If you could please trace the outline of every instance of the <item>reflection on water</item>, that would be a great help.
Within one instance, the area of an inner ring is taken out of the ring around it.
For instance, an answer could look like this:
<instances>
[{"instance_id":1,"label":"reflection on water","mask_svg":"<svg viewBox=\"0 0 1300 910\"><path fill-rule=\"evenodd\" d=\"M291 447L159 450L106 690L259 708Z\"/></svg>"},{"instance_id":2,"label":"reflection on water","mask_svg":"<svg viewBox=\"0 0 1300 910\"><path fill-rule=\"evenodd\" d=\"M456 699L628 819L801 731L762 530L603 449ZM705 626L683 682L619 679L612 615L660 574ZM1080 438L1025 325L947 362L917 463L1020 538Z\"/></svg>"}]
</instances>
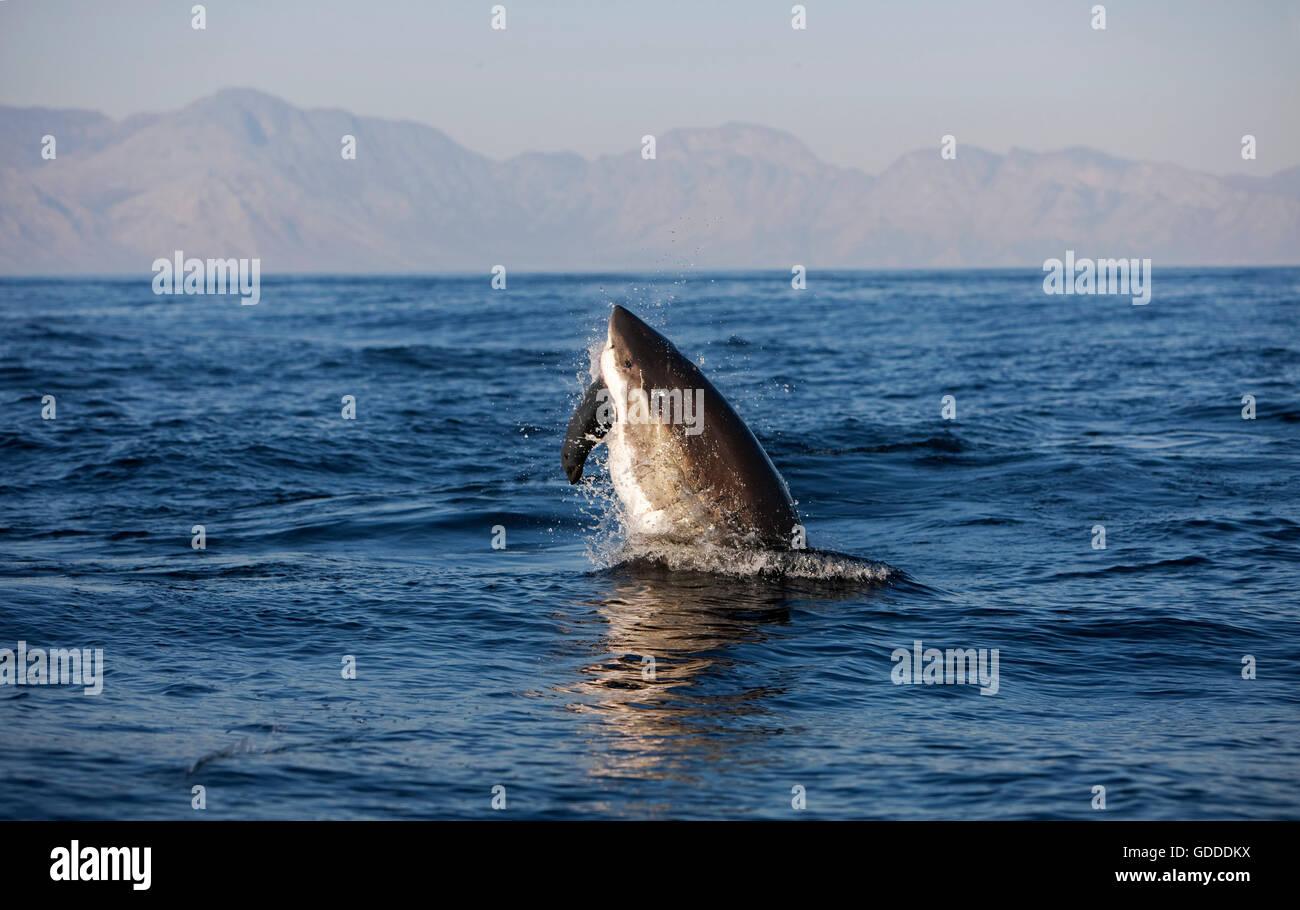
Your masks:
<instances>
[{"instance_id":1,"label":"reflection on water","mask_svg":"<svg viewBox=\"0 0 1300 910\"><path fill-rule=\"evenodd\" d=\"M609 596L578 605L586 610L579 625L592 625L592 649L603 657L580 668L580 676L566 691L569 710L596 718L589 739L592 776L690 779L681 771L685 760L719 762L735 758L735 747L751 739L784 733L770 703L785 693L794 668L785 663L745 659L798 632L791 619L791 607L810 608L818 601L868 597L870 592L821 589L809 582L775 578L741 579L709 573L673 571L657 564L635 561L598 574L608 581Z\"/></svg>"}]
</instances>

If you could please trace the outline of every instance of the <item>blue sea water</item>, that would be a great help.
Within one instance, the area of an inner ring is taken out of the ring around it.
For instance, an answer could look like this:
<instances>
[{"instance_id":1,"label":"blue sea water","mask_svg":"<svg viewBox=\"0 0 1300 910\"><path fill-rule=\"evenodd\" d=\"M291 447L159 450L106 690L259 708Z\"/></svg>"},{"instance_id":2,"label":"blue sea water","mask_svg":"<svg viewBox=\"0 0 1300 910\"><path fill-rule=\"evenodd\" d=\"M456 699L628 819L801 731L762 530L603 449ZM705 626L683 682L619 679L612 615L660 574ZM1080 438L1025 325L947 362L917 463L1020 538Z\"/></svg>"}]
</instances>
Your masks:
<instances>
[{"instance_id":1,"label":"blue sea water","mask_svg":"<svg viewBox=\"0 0 1300 910\"><path fill-rule=\"evenodd\" d=\"M148 280L0 280L0 646L104 648L104 689L0 685L0 815L7 818L1300 818L1300 269L1161 270L1145 308L1124 297L1046 296L1036 271L814 273L802 293L782 274L510 275L507 291L491 291L486 276L265 278L257 307L230 297L154 297ZM782 576L741 563L706 572L623 559L606 475L595 462L589 487L569 488L558 464L562 432L612 303L627 305L695 357L760 438L796 498L812 546L896 567L889 581ZM999 649L997 694L968 685L895 685L891 654L920 640L924 647ZM55 395L57 418L42 420L42 396ZM342 419L342 396L356 396L356 420ZM1256 420L1242 419L1243 395L1256 396ZM193 525L206 527L206 550L191 548ZM941 418L942 396L955 397L956 419ZM206 810L191 808L193 787L206 788ZM506 549L492 549L494 525L505 529Z\"/></svg>"}]
</instances>

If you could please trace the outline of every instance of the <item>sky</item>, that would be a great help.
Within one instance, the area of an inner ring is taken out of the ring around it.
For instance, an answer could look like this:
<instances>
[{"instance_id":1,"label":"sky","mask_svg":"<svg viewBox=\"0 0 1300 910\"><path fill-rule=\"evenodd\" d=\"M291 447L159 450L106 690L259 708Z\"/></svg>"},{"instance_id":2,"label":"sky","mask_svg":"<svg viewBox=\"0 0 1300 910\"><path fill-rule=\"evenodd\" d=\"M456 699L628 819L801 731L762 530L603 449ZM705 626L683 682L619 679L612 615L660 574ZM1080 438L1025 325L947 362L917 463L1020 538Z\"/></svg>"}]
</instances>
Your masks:
<instances>
[{"instance_id":1,"label":"sky","mask_svg":"<svg viewBox=\"0 0 1300 910\"><path fill-rule=\"evenodd\" d=\"M1269 174L1300 163L1300 0L1232 2L1110 2L1104 31L1091 28L1093 0L948 0L807 0L807 30L791 29L791 0L504 0L507 29L492 30L492 0L210 0L203 32L191 29L191 0L0 0L0 105L90 108L113 116L173 110L227 86L261 89L303 108L324 107L433 125L476 152L503 159L525 151L574 151L588 158L639 146L642 134L742 121L788 130L824 160L877 173L906 151L937 146L944 135L1001 153L1013 147L1041 151L1083 144L1117 156L1173 163L1212 173ZM1258 160L1241 160L1241 136L1256 135Z\"/></svg>"}]
</instances>

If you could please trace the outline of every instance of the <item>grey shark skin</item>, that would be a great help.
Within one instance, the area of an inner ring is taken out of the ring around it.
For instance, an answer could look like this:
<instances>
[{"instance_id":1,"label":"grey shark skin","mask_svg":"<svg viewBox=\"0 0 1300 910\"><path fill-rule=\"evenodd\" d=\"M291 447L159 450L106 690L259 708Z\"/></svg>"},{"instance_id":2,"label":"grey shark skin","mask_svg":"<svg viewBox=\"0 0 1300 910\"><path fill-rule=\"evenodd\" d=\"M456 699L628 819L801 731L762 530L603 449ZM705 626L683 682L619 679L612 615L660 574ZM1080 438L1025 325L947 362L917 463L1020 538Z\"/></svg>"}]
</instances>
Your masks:
<instances>
[{"instance_id":1,"label":"grey shark skin","mask_svg":"<svg viewBox=\"0 0 1300 910\"><path fill-rule=\"evenodd\" d=\"M610 478L627 511L632 529L649 536L690 543L705 537L730 545L790 550L799 518L786 484L747 425L698 368L665 337L621 306L615 306L610 317L606 345L600 357L600 376L590 385L569 423L560 459L571 484L579 481L588 453L603 440L610 445ZM655 402L656 389L679 394L687 409L677 408L670 420L652 407L649 420L636 404L641 395Z\"/></svg>"}]
</instances>

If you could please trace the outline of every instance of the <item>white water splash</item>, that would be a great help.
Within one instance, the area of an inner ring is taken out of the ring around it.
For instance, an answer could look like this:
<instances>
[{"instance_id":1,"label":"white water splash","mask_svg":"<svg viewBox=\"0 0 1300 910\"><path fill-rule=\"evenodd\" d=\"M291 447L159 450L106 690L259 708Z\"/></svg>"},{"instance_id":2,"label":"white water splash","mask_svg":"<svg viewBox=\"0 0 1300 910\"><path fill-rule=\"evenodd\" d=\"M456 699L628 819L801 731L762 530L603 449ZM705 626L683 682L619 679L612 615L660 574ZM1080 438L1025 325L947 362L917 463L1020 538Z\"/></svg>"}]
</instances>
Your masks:
<instances>
[{"instance_id":1,"label":"white water splash","mask_svg":"<svg viewBox=\"0 0 1300 910\"><path fill-rule=\"evenodd\" d=\"M881 584L900 576L899 571L883 563L868 561L848 554L816 550L788 550L744 549L719 545L708 541L685 544L655 539L629 538L606 550L609 568L630 564L653 564L674 571L691 571L747 577L769 577L864 585Z\"/></svg>"},{"instance_id":2,"label":"white water splash","mask_svg":"<svg viewBox=\"0 0 1300 910\"><path fill-rule=\"evenodd\" d=\"M818 550L776 550L728 546L705 538L687 543L640 535L630 529L625 507L608 480L605 446L592 455L595 468L579 488L583 498L583 509L592 521L591 534L587 541L586 554L592 564L604 570L631 565L653 565L672 571L691 571L735 576L786 578L867 586L881 584L900 577L902 573L889 565L837 552Z\"/></svg>"}]
</instances>

